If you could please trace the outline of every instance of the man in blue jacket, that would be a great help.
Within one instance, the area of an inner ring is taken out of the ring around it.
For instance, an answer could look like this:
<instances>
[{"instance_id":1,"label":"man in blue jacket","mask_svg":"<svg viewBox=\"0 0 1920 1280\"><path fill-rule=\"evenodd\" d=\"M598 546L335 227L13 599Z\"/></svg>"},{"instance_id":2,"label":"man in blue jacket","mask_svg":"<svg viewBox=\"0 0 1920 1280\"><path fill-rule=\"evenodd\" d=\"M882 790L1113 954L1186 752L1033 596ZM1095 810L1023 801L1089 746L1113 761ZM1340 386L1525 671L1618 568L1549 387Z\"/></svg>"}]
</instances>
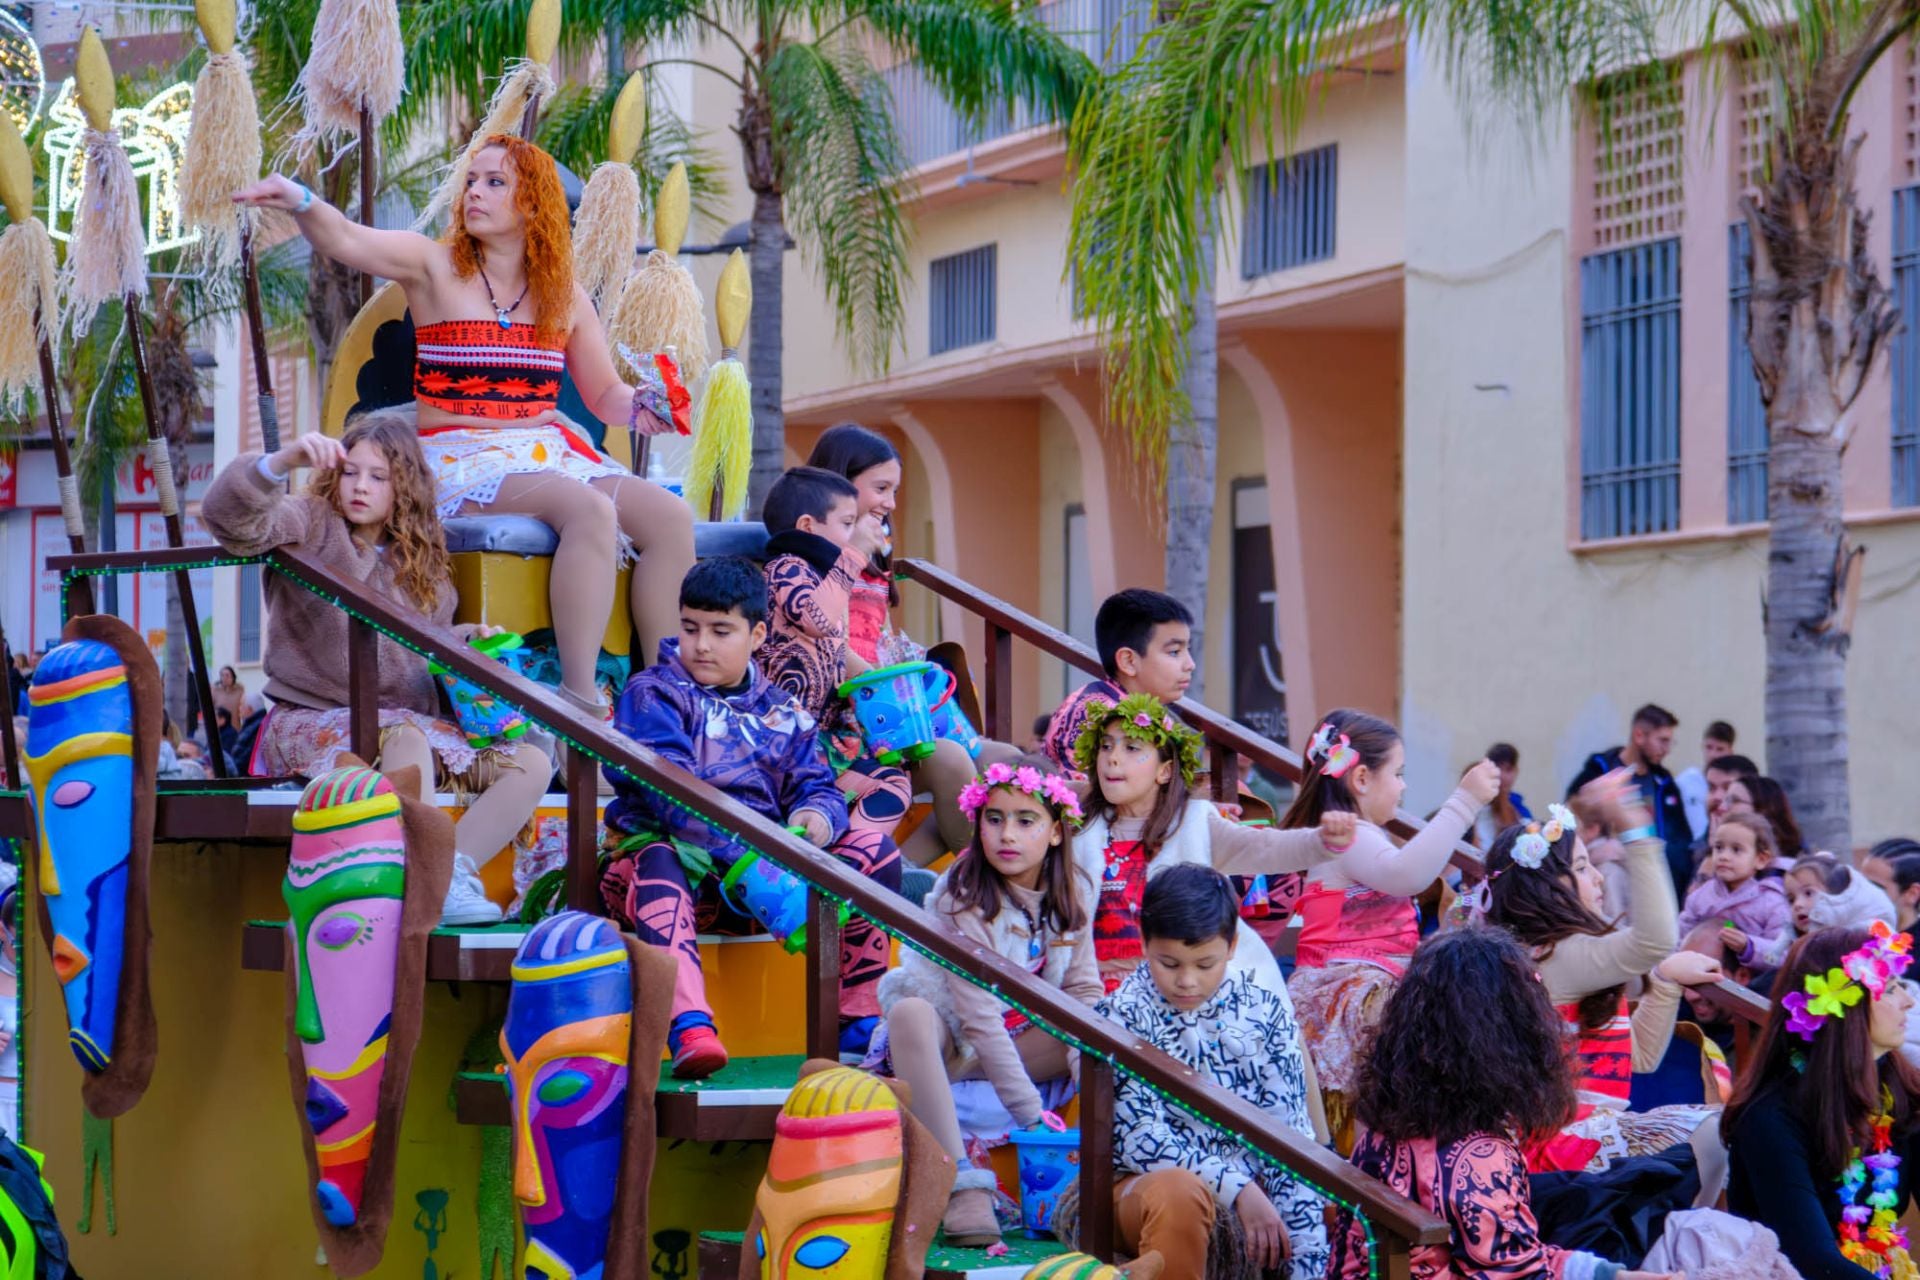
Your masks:
<instances>
[{"instance_id":1,"label":"man in blue jacket","mask_svg":"<svg viewBox=\"0 0 1920 1280\"><path fill-rule=\"evenodd\" d=\"M1671 749L1678 718L1660 705L1648 703L1634 712L1628 744L1591 755L1567 789L1569 798L1597 778L1620 768L1630 768L1652 815L1654 831L1664 841L1678 901L1683 899L1694 876L1693 835L1676 781L1662 763Z\"/></svg>"}]
</instances>

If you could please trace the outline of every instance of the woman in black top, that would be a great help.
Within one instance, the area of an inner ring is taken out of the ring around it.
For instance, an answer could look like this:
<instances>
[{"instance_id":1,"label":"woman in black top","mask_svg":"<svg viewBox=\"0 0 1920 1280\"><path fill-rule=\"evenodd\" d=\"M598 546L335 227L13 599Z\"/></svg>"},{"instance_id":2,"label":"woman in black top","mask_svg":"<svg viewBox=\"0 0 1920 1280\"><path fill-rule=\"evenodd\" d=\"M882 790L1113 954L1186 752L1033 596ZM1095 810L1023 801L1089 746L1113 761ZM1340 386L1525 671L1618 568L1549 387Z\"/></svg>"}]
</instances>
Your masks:
<instances>
[{"instance_id":1,"label":"woman in black top","mask_svg":"<svg viewBox=\"0 0 1920 1280\"><path fill-rule=\"evenodd\" d=\"M1778 1237L1784 1254L1805 1280L1864 1280L1877 1272L1881 1260L1869 1257L1867 1267L1849 1260L1840 1247L1841 1181L1857 1150L1874 1150L1872 1120L1884 1107L1891 1118L1890 1153L1900 1158L1895 1217L1908 1205L1920 1154L1914 1107L1920 1081L1899 1055L1912 996L1897 978L1884 982L1883 995L1849 977L1856 1001L1812 1030L1810 1042L1787 1024L1805 1025L1805 1014L1784 999L1795 992L1807 996L1809 976L1822 988L1875 936L1864 929L1829 929L1807 935L1790 951L1777 976L1770 1017L1750 1055L1721 1123L1732 1161L1727 1200L1732 1211L1769 1227ZM1869 1185L1853 1201L1864 1205Z\"/></svg>"}]
</instances>

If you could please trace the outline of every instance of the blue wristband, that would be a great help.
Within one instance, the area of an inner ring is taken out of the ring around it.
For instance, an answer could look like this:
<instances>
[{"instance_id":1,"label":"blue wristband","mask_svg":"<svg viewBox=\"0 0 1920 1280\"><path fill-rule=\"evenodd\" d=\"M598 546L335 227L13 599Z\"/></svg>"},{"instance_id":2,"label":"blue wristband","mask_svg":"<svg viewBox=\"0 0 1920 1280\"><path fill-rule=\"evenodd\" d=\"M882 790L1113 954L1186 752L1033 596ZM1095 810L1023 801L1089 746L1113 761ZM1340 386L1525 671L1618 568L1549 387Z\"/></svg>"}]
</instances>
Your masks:
<instances>
[{"instance_id":1,"label":"blue wristband","mask_svg":"<svg viewBox=\"0 0 1920 1280\"><path fill-rule=\"evenodd\" d=\"M1623 845L1645 840L1655 840L1660 839L1658 833L1652 825L1648 824L1623 832L1619 838Z\"/></svg>"}]
</instances>

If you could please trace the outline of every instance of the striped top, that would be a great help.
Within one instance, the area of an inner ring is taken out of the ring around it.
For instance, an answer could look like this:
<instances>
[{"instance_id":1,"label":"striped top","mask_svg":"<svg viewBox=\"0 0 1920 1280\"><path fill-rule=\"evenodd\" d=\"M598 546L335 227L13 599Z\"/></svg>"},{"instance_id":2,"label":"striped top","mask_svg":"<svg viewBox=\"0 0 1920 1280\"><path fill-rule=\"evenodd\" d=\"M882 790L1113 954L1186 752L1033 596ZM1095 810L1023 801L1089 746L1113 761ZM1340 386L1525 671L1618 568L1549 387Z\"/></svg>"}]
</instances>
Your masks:
<instances>
[{"instance_id":1,"label":"striped top","mask_svg":"<svg viewBox=\"0 0 1920 1280\"><path fill-rule=\"evenodd\" d=\"M506 421L525 421L556 408L566 361L564 343L539 343L534 325L519 322L504 328L494 321L465 320L436 322L416 328L415 398L422 404L456 415Z\"/></svg>"}]
</instances>

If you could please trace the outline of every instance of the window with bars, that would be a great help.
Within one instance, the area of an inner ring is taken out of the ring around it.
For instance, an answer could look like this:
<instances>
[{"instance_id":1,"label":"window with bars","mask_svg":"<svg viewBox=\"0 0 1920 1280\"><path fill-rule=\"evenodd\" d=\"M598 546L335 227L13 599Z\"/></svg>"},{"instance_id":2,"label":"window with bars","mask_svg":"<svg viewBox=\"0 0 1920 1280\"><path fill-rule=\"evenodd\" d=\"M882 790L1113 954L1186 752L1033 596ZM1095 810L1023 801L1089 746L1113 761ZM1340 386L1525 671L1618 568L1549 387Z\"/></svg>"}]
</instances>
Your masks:
<instances>
[{"instance_id":1,"label":"window with bars","mask_svg":"<svg viewBox=\"0 0 1920 1280\"><path fill-rule=\"evenodd\" d=\"M235 661L244 665L261 661L263 609L261 565L248 564L239 567L235 647Z\"/></svg>"},{"instance_id":2,"label":"window with bars","mask_svg":"<svg viewBox=\"0 0 1920 1280\"><path fill-rule=\"evenodd\" d=\"M1894 336L1892 352L1893 382L1892 463L1891 501L1894 506L1920 506L1920 332L1911 321ZM1920 317L1920 186L1910 186L1894 191L1893 267L1895 303L1904 317Z\"/></svg>"},{"instance_id":3,"label":"window with bars","mask_svg":"<svg viewBox=\"0 0 1920 1280\"><path fill-rule=\"evenodd\" d=\"M1764 406L1747 339L1749 301L1751 294L1750 262L1751 254L1750 228L1743 221L1729 227L1728 366L1727 370L1728 414L1728 507L1727 518L1730 524L1762 522L1768 518L1768 463L1769 435Z\"/></svg>"},{"instance_id":4,"label":"window with bars","mask_svg":"<svg viewBox=\"0 0 1920 1280\"><path fill-rule=\"evenodd\" d=\"M930 352L935 355L968 346L991 341L996 337L996 300L997 244L989 244L930 262Z\"/></svg>"},{"instance_id":5,"label":"window with bars","mask_svg":"<svg viewBox=\"0 0 1920 1280\"><path fill-rule=\"evenodd\" d=\"M1679 526L1680 442L1680 284L1678 239L1666 239L1588 256L1581 261L1581 536L1588 540L1671 531Z\"/></svg>"},{"instance_id":6,"label":"window with bars","mask_svg":"<svg viewBox=\"0 0 1920 1280\"><path fill-rule=\"evenodd\" d=\"M1675 86L1645 86L1608 92L1598 130L1591 180L1591 215L1594 248L1604 250L1654 238L1676 235L1682 230L1684 202L1683 169L1684 138L1682 104Z\"/></svg>"},{"instance_id":7,"label":"window with bars","mask_svg":"<svg viewBox=\"0 0 1920 1280\"><path fill-rule=\"evenodd\" d=\"M1327 145L1250 169L1245 175L1245 224L1242 239L1241 277L1250 279L1334 256L1337 206L1337 145Z\"/></svg>"}]
</instances>

